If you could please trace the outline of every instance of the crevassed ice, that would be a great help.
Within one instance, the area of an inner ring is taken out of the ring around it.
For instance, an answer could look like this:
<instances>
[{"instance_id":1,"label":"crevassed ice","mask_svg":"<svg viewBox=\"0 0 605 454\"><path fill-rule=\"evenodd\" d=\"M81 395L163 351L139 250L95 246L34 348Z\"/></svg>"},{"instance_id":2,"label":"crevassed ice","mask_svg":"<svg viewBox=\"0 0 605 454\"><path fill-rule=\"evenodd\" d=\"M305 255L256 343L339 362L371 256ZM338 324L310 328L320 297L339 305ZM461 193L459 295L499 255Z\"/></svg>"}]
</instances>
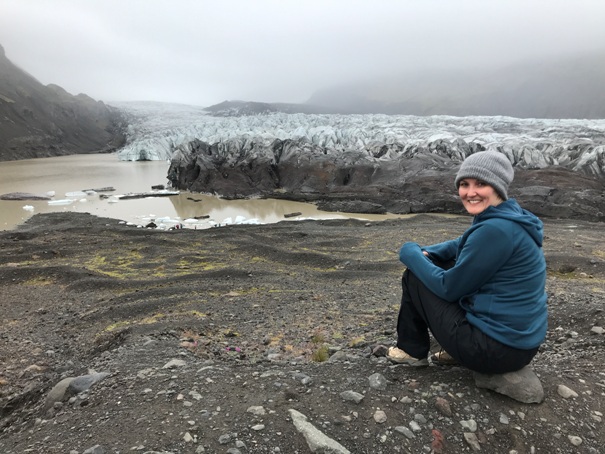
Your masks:
<instances>
[{"instance_id":1,"label":"crevassed ice","mask_svg":"<svg viewBox=\"0 0 605 454\"><path fill-rule=\"evenodd\" d=\"M222 142L236 138L268 142L279 140L306 138L310 142L335 151L350 150L366 150L377 144L403 144L402 148L426 145L438 141L453 142L460 139L468 143L478 143L488 149L497 149L505 153L516 165L539 168L549 165L560 165L598 175L605 175L605 120L582 120L522 119L500 116L476 116L472 117L387 115L378 114L354 115L324 115L275 113L261 116L212 117L202 107L154 103L125 103L117 105L129 115L131 123L127 132L127 144L117 153L121 160L170 160L177 147L196 139L210 143ZM394 159L398 154L389 150L381 159Z\"/></svg>"}]
</instances>

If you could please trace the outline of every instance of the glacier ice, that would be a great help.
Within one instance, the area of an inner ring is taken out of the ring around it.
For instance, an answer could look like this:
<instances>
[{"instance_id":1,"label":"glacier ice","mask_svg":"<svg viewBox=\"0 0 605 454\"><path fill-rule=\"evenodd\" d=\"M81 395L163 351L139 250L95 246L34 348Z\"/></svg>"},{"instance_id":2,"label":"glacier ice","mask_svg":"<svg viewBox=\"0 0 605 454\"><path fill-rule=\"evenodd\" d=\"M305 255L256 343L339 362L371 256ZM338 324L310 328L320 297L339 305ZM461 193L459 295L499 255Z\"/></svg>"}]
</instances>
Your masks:
<instances>
[{"instance_id":1,"label":"glacier ice","mask_svg":"<svg viewBox=\"0 0 605 454\"><path fill-rule=\"evenodd\" d=\"M170 160L177 150L186 150L190 142L196 139L210 144L223 143L231 154L237 154L238 149L249 149L259 143L268 145L275 140L304 139L331 152L356 151L363 152L370 159L390 160L408 154L412 155L419 147L427 148L436 154L444 144L454 150L455 158L462 160L469 147L461 144L479 145L486 149L494 149L505 153L515 165L527 168L543 168L553 164L594 175L605 176L605 120L561 119L523 119L500 116L487 117L417 116L373 114L358 115L324 114L296 114L274 113L266 115L231 117L212 117L202 107L156 103L119 103L115 105L127 113L130 123L127 133L127 143L118 153L120 160Z\"/></svg>"}]
</instances>

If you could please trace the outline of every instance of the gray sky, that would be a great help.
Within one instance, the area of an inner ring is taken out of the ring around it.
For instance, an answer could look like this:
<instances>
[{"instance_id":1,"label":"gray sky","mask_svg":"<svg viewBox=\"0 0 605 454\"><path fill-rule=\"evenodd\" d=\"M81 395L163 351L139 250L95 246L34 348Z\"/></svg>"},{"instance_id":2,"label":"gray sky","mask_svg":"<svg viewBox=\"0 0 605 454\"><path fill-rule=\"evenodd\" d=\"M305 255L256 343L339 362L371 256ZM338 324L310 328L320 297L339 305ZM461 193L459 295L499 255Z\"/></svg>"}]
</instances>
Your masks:
<instances>
[{"instance_id":1,"label":"gray sky","mask_svg":"<svg viewBox=\"0 0 605 454\"><path fill-rule=\"evenodd\" d=\"M0 0L0 42L10 60L45 84L55 83L73 94L83 93L105 101L149 100L195 104L205 106L228 100L304 102L318 89L378 76L425 68L498 67L521 60L545 56L569 55L605 49L605 0L201 0Z\"/></svg>"}]
</instances>

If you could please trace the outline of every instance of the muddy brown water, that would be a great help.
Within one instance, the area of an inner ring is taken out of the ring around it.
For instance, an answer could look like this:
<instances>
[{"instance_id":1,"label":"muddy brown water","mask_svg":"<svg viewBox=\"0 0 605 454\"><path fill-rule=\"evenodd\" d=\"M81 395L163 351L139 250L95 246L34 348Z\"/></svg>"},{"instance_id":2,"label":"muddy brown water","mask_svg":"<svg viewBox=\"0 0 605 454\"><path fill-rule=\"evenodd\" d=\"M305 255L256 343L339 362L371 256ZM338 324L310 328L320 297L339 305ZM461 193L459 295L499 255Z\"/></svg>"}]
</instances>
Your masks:
<instances>
[{"instance_id":1,"label":"muddy brown water","mask_svg":"<svg viewBox=\"0 0 605 454\"><path fill-rule=\"evenodd\" d=\"M208 228L218 224L255 222L266 224L286 220L285 215L296 213L301 214L287 219L294 220L307 218L322 219L355 218L369 220L382 220L402 216L388 215L366 215L324 212L319 210L312 204L272 199L260 199L228 201L217 197L182 191L176 196L112 201L116 198L102 199L100 194L115 195L150 191L152 185L166 185L169 164L164 161L130 162L119 160L115 154L88 154L4 162L0 162L0 195L15 192L22 192L43 195L54 193L51 203L46 200L32 200L18 201L0 200L0 230L10 230L36 213L64 211L85 212L100 216L113 218L144 226L153 219L159 220L169 227L180 220L188 228ZM79 195L75 193L88 189L96 189L113 186L114 192Z\"/></svg>"}]
</instances>

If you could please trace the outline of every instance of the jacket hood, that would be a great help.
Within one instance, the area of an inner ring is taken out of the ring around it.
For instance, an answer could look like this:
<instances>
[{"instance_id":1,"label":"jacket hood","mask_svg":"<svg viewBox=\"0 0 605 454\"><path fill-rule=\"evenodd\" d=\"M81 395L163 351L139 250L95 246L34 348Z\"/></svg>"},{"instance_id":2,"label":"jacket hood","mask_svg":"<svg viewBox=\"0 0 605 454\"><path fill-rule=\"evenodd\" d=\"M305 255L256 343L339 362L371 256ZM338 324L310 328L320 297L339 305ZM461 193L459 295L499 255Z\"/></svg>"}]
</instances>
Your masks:
<instances>
[{"instance_id":1,"label":"jacket hood","mask_svg":"<svg viewBox=\"0 0 605 454\"><path fill-rule=\"evenodd\" d=\"M509 220L517 223L525 229L538 246L542 247L543 239L543 224L541 220L532 213L522 208L515 199L509 199L496 206L491 206L475 217L473 221L473 225L487 219L497 218Z\"/></svg>"}]
</instances>

